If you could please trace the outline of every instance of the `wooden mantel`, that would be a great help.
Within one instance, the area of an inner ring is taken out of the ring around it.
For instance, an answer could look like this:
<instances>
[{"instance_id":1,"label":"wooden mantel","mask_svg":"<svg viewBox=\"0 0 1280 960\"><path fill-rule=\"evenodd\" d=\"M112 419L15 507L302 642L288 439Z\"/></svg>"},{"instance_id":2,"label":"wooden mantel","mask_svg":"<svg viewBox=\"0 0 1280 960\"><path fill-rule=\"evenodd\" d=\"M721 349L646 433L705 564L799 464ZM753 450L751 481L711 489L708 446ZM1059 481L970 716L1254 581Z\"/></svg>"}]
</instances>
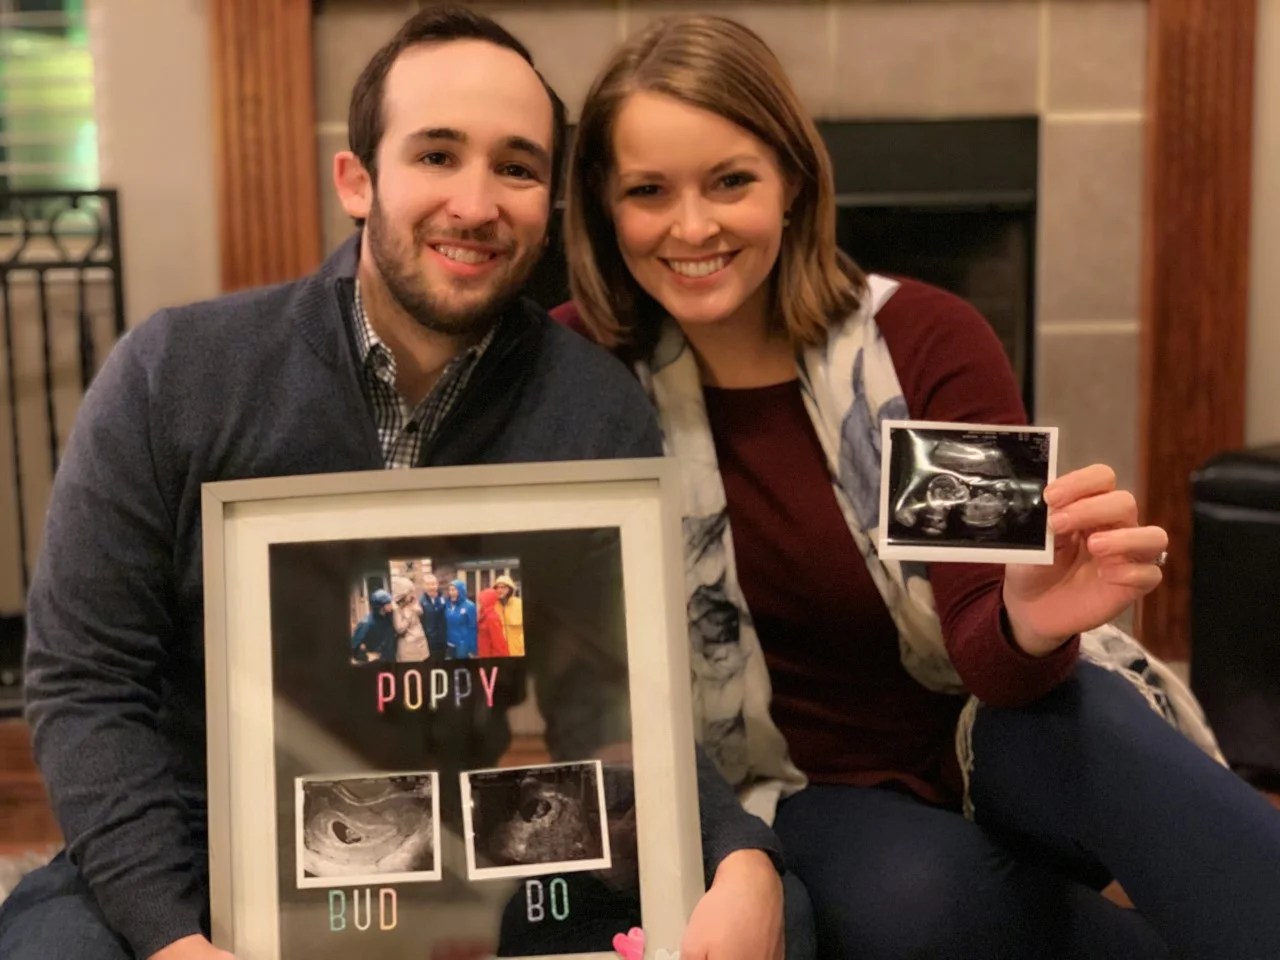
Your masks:
<instances>
[{"instance_id":1,"label":"wooden mantel","mask_svg":"<svg viewBox=\"0 0 1280 960\"><path fill-rule=\"evenodd\" d=\"M1141 605L1138 632L1156 654L1186 660L1189 648L1190 516L1189 475L1204 459L1243 442L1250 185L1256 0L1150 0L1148 38L1148 128L1145 191L1140 422L1140 498L1147 520L1165 526L1173 537L1165 585ZM321 256L320 205L314 151L315 110L311 0L208 0L214 56L223 287L227 290L288 279L314 268Z\"/></svg>"}]
</instances>

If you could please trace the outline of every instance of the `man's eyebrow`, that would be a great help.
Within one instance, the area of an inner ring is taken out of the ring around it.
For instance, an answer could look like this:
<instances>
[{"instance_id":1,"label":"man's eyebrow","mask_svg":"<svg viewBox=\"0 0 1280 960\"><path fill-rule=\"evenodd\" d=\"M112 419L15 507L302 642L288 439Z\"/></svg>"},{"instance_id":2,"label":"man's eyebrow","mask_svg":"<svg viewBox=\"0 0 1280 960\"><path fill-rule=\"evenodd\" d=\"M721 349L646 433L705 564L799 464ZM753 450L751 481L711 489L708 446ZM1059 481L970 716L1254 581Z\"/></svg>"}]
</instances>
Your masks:
<instances>
[{"instance_id":1,"label":"man's eyebrow","mask_svg":"<svg viewBox=\"0 0 1280 960\"><path fill-rule=\"evenodd\" d=\"M408 135L407 140L446 140L464 143L469 139L465 133L455 128L443 127L422 128Z\"/></svg>"},{"instance_id":2,"label":"man's eyebrow","mask_svg":"<svg viewBox=\"0 0 1280 960\"><path fill-rule=\"evenodd\" d=\"M505 146L510 149L530 154L541 163L550 166L550 154L545 148L530 139L519 136L510 136L505 141Z\"/></svg>"},{"instance_id":3,"label":"man's eyebrow","mask_svg":"<svg viewBox=\"0 0 1280 960\"><path fill-rule=\"evenodd\" d=\"M469 139L466 133L456 128L444 127L422 128L410 134L406 139L411 142L425 140L442 140L465 144ZM529 154L542 164L550 166L550 155L548 150L534 141L522 136L514 135L506 138L503 142L504 148Z\"/></svg>"}]
</instances>

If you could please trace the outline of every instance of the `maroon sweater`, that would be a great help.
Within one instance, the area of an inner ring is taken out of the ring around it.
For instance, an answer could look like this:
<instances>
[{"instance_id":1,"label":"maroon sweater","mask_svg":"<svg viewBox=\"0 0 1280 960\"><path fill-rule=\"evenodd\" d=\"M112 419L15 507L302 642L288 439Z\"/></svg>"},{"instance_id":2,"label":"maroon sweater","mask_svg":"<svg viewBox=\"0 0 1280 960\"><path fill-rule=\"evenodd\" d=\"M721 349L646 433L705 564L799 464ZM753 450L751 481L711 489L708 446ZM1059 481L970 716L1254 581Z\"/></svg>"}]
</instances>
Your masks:
<instances>
[{"instance_id":1,"label":"maroon sweater","mask_svg":"<svg viewBox=\"0 0 1280 960\"><path fill-rule=\"evenodd\" d=\"M795 382L761 388L704 390L732 527L739 581L752 614L773 682L772 716L787 740L795 763L813 782L867 785L896 782L930 802L955 804L961 790L953 736L963 698L932 693L913 680L900 663L897 630L855 544L832 490L826 459ZM905 281L877 316L913 419L1016 425L1026 420L1015 381L999 342L985 320L960 298L920 282ZM931 564L929 574L950 657L968 690L990 704L1017 706L1041 696L1070 675L1079 647L1074 640L1046 658L1032 658L1014 645L1005 627L1001 597L1003 574L998 564ZM558 320L582 329L574 308L567 304L552 312Z\"/></svg>"}]
</instances>

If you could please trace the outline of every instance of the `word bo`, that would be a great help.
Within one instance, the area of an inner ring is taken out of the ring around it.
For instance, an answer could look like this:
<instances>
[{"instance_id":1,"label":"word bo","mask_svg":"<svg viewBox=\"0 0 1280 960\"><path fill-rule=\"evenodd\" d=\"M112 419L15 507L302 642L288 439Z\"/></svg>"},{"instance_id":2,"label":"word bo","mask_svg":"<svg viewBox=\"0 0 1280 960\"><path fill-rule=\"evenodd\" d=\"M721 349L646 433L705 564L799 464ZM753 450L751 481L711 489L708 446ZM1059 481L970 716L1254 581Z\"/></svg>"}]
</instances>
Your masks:
<instances>
[{"instance_id":1,"label":"word bo","mask_svg":"<svg viewBox=\"0 0 1280 960\"><path fill-rule=\"evenodd\" d=\"M553 920L564 921L569 917L569 894L567 882L562 878L552 879L545 889L542 880L527 880L525 886L527 920L531 923L542 922L546 917L548 904Z\"/></svg>"}]
</instances>

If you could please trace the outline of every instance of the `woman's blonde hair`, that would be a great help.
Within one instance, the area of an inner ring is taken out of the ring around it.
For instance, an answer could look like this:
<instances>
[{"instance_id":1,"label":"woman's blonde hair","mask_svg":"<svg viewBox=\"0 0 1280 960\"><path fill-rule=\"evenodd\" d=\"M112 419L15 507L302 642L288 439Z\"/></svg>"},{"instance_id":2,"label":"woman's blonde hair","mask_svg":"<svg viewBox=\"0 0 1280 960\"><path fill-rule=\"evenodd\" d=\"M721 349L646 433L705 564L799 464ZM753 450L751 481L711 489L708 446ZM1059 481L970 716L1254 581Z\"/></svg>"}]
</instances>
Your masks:
<instances>
[{"instance_id":1,"label":"woman's blonde hair","mask_svg":"<svg viewBox=\"0 0 1280 960\"><path fill-rule=\"evenodd\" d=\"M606 196L614 162L612 139L614 122L626 98L640 90L662 94L714 113L743 128L774 150L787 183L796 191L782 241L769 312L797 345L822 342L828 326L857 308L865 286L865 275L836 245L834 186L830 157L818 131L800 103L776 56L757 34L730 19L706 15L678 15L659 20L619 48L591 88L583 108L570 161L565 233L572 294L584 322L599 343L643 355L654 344L662 310L631 276L620 254Z\"/></svg>"}]
</instances>

